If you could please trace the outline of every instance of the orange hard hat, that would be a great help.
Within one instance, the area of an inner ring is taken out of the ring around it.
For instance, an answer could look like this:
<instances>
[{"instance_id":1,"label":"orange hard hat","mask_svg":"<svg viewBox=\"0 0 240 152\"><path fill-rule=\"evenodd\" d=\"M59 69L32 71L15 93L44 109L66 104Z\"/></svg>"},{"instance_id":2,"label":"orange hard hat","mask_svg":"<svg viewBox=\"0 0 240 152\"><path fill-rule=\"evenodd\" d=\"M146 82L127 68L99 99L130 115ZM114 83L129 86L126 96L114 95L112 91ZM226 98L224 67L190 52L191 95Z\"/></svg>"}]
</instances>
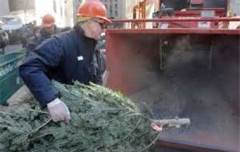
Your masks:
<instances>
[{"instance_id":1,"label":"orange hard hat","mask_svg":"<svg viewBox=\"0 0 240 152\"><path fill-rule=\"evenodd\" d=\"M53 16L49 14L45 15L44 15L42 19L42 26L46 27L50 27L54 25L55 24L55 20Z\"/></svg>"},{"instance_id":2,"label":"orange hard hat","mask_svg":"<svg viewBox=\"0 0 240 152\"><path fill-rule=\"evenodd\" d=\"M81 4L78 9L77 14L78 17L91 17L98 18L103 20L107 23L111 23L111 20L107 18L107 13L105 5L99 0L87 0Z\"/></svg>"}]
</instances>

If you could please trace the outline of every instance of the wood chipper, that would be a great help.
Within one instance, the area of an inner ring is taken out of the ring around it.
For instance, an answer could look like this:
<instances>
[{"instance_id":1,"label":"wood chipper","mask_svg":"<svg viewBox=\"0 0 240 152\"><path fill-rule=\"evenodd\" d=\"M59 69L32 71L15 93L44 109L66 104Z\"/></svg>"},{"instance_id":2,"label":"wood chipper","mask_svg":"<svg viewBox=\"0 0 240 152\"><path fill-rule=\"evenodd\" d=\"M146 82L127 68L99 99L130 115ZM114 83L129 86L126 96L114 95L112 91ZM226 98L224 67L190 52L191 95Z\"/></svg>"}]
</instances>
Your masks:
<instances>
[{"instance_id":1,"label":"wood chipper","mask_svg":"<svg viewBox=\"0 0 240 152\"><path fill-rule=\"evenodd\" d=\"M107 86L115 90L119 90L137 102L143 110L147 110L152 113L152 117L160 119L163 118L190 117L192 123L190 127L176 130L170 130L162 134L157 145L178 148L193 151L239 151L239 120L240 116L239 111L239 63L240 41L240 30L238 26L240 18L228 16L228 1L222 0L209 1L205 0L195 1L186 1L186 5L182 6L177 5L176 0L170 0L160 4L160 10L156 13L158 17L154 19L114 20L115 25L121 24L123 28L113 29L108 29L106 33L106 46L107 62L109 74Z\"/></svg>"}]
</instances>

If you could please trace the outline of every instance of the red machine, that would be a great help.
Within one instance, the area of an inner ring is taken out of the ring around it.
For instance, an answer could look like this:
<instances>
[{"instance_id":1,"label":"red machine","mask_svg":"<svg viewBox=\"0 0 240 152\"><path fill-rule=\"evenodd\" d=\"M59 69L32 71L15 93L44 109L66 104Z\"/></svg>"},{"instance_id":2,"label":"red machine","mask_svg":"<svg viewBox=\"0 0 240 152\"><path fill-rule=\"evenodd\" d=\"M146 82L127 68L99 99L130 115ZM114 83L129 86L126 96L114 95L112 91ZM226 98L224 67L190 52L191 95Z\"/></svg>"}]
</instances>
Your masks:
<instances>
[{"instance_id":1,"label":"red machine","mask_svg":"<svg viewBox=\"0 0 240 152\"><path fill-rule=\"evenodd\" d=\"M159 12L159 18L148 20L143 19L125 20L113 20L115 24L120 23L125 25L120 29L108 29L106 33L106 47L109 76L107 86L115 90L119 90L130 97L133 100L139 103L140 107L150 109L153 117L158 118L189 117L192 122L191 127L187 129L174 130L163 133L159 140L159 145L194 151L239 151L239 91L239 77L240 29L229 29L229 24L239 22L240 18L235 18L227 17L227 1L220 0L190 1L186 1L187 9L177 5L180 4L178 0L165 0L165 12ZM138 23L145 24L158 23L151 26L137 26L131 29L131 25L137 25Z\"/></svg>"}]
</instances>

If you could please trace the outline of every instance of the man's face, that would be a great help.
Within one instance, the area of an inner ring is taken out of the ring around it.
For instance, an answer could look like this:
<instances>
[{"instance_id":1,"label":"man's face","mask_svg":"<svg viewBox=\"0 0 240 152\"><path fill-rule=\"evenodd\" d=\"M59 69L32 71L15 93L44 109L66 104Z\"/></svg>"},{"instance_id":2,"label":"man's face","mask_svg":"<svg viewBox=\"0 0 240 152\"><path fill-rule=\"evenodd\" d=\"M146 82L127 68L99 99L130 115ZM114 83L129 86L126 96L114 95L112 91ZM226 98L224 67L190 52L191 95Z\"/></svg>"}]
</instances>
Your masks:
<instances>
[{"instance_id":1,"label":"man's face","mask_svg":"<svg viewBox=\"0 0 240 152\"><path fill-rule=\"evenodd\" d=\"M45 27L44 26L45 31L50 34L53 34L54 32L54 26L52 25L53 26Z\"/></svg>"},{"instance_id":2,"label":"man's face","mask_svg":"<svg viewBox=\"0 0 240 152\"><path fill-rule=\"evenodd\" d=\"M105 25L104 21L99 19L90 19L90 20L86 22L87 29L86 27L85 29L85 36L93 39L98 40L100 36L104 29L104 25Z\"/></svg>"}]
</instances>

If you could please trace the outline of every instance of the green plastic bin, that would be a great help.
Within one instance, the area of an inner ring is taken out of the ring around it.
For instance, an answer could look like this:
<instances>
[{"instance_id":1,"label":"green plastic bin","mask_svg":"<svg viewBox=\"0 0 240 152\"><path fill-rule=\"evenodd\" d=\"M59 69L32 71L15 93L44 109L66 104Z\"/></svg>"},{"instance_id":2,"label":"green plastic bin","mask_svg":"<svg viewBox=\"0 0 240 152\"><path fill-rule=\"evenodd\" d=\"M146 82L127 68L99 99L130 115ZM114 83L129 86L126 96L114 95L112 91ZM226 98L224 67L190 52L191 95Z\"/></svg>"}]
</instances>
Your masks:
<instances>
[{"instance_id":1,"label":"green plastic bin","mask_svg":"<svg viewBox=\"0 0 240 152\"><path fill-rule=\"evenodd\" d=\"M18 67L20 64L25 54L22 50L21 52L15 52L7 54L0 56L0 104L4 105L9 97L10 97L21 87L23 83L19 76Z\"/></svg>"}]
</instances>

